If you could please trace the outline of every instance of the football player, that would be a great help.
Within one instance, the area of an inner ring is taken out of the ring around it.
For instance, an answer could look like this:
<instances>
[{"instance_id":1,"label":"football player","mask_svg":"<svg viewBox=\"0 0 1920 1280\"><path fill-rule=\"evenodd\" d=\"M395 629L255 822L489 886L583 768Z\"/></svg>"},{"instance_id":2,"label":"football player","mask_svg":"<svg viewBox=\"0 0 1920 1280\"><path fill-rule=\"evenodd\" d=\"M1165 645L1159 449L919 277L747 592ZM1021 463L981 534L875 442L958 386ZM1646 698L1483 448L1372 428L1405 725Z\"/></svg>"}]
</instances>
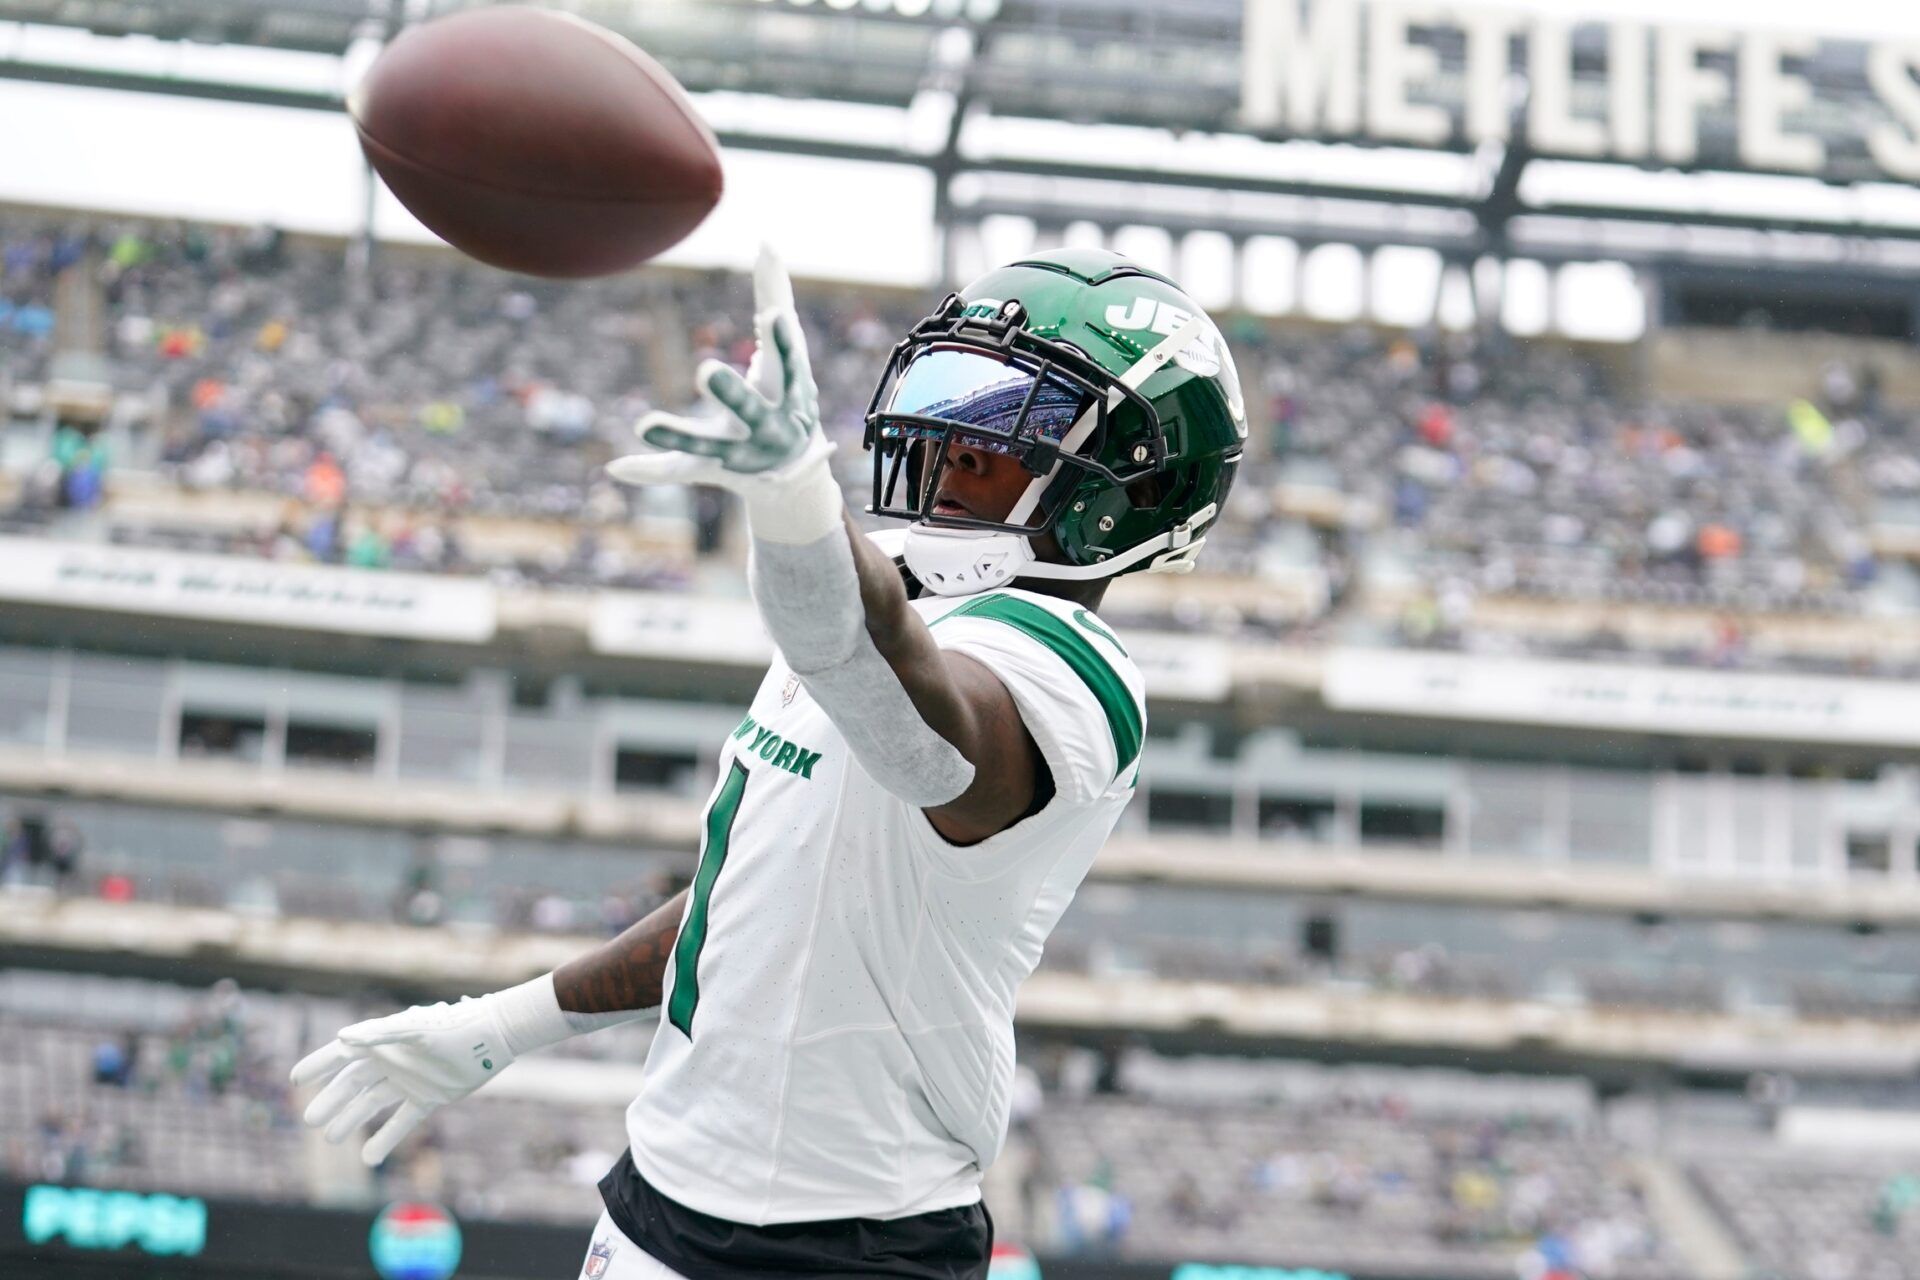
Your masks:
<instances>
[{"instance_id":1,"label":"football player","mask_svg":"<svg viewBox=\"0 0 1920 1280\"><path fill-rule=\"evenodd\" d=\"M362 1153L377 1164L434 1109L468 1095L525 1052L659 1008L642 1088L626 1116L630 1148L601 1183L604 1210L582 1270L588 1280L812 1274L984 1278L992 1236L979 1185L1005 1138L1014 1065L1014 996L1134 790L1146 715L1140 674L1097 609L1114 575L1188 569L1229 490L1247 432L1241 393L1223 338L1198 306L1168 279L1103 250L1056 250L990 272L915 326L893 352L866 415L873 513L907 522L889 549L854 528L832 477L804 340L784 270L765 252L755 272L757 352L745 375L709 361L697 381L723 414L713 422L650 414L636 428L650 450L610 465L622 482L720 484L745 499L753 596L779 652L739 726L723 744L691 888L613 941L524 986L351 1025L294 1068L295 1083L321 1086L304 1116L335 1142L392 1108Z\"/></svg>"}]
</instances>

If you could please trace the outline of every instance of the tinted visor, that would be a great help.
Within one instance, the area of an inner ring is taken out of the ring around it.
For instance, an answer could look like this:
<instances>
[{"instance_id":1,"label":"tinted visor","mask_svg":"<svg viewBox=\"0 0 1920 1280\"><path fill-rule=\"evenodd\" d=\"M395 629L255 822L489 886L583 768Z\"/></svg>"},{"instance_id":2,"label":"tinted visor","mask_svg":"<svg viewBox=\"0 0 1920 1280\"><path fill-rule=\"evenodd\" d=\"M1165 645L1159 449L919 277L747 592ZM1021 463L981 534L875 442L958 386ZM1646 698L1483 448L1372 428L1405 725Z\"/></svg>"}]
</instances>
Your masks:
<instances>
[{"instance_id":1,"label":"tinted visor","mask_svg":"<svg viewBox=\"0 0 1920 1280\"><path fill-rule=\"evenodd\" d=\"M974 351L959 349L932 349L919 354L906 366L881 412L888 420L880 432L884 440L945 438L956 425L978 430L953 430L951 439L999 453L1024 454L1023 446L1040 439L1058 444L1092 401L1087 391L1052 376L1036 377L1033 372ZM921 422L899 421L904 417L938 420Z\"/></svg>"}]
</instances>

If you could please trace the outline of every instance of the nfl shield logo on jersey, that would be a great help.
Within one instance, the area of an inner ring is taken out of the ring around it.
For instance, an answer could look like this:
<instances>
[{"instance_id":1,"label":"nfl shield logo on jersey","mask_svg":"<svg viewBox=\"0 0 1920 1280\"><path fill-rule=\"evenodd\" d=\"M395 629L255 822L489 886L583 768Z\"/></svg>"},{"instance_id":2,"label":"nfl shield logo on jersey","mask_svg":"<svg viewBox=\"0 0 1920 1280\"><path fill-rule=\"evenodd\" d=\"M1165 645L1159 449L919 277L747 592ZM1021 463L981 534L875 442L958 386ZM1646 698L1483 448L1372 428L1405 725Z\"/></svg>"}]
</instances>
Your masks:
<instances>
[{"instance_id":1,"label":"nfl shield logo on jersey","mask_svg":"<svg viewBox=\"0 0 1920 1280\"><path fill-rule=\"evenodd\" d=\"M785 682L782 695L782 707L790 706L800 689L800 677L795 673L790 673Z\"/></svg>"},{"instance_id":2,"label":"nfl shield logo on jersey","mask_svg":"<svg viewBox=\"0 0 1920 1280\"><path fill-rule=\"evenodd\" d=\"M605 1238L594 1241L590 1248L582 1273L582 1280L600 1280L606 1273L615 1247Z\"/></svg>"}]
</instances>

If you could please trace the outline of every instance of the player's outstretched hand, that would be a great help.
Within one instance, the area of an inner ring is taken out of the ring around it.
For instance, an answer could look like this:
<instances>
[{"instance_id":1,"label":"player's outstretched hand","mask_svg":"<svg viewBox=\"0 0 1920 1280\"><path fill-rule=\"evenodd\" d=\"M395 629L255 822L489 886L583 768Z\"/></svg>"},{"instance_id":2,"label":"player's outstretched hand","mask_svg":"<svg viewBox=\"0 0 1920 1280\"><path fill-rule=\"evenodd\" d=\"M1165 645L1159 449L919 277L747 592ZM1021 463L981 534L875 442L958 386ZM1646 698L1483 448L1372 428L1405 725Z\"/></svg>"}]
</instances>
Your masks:
<instances>
[{"instance_id":1,"label":"player's outstretched hand","mask_svg":"<svg viewBox=\"0 0 1920 1280\"><path fill-rule=\"evenodd\" d=\"M754 532L781 541L808 542L839 522L838 499L824 464L833 447L821 431L818 394L786 270L770 246L762 246L754 271L756 349L745 376L719 360L705 360L696 373L696 387L719 412L712 418L690 418L658 411L645 414L634 429L651 451L620 458L607 465L612 478L628 484L710 484L731 489L746 498Z\"/></svg>"},{"instance_id":2,"label":"player's outstretched hand","mask_svg":"<svg viewBox=\"0 0 1920 1280\"><path fill-rule=\"evenodd\" d=\"M433 1110L464 1097L504 1070L514 1059L491 996L411 1008L400 1013L349 1025L331 1042L302 1059L290 1073L294 1085L325 1085L305 1109L303 1119L335 1144L387 1109L398 1107L362 1148L362 1158L369 1166L381 1163Z\"/></svg>"}]
</instances>

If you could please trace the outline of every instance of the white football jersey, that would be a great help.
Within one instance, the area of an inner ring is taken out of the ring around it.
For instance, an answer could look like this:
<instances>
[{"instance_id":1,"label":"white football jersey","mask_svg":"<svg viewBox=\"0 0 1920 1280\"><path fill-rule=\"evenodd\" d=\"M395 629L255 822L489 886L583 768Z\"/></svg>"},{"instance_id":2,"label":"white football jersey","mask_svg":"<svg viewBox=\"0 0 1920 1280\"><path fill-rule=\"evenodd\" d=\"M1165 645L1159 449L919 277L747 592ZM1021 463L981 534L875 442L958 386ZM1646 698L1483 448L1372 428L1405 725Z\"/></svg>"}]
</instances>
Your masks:
<instances>
[{"instance_id":1,"label":"white football jersey","mask_svg":"<svg viewBox=\"0 0 1920 1280\"><path fill-rule=\"evenodd\" d=\"M1014 1070L1014 996L1133 792L1145 722L1142 677L1113 634L1082 607L1050 597L1008 588L967 598L914 601L941 647L970 655L995 671L1011 692L1052 773L1056 795L1042 810L989 839L963 848L944 841L922 811L884 791L852 758L841 735L781 660L776 660L720 756L720 777L706 812L701 856L665 987L662 1018L627 1125L639 1174L670 1199L713 1216L750 1225L854 1217L893 1218L970 1204L1005 1138Z\"/></svg>"}]
</instances>

